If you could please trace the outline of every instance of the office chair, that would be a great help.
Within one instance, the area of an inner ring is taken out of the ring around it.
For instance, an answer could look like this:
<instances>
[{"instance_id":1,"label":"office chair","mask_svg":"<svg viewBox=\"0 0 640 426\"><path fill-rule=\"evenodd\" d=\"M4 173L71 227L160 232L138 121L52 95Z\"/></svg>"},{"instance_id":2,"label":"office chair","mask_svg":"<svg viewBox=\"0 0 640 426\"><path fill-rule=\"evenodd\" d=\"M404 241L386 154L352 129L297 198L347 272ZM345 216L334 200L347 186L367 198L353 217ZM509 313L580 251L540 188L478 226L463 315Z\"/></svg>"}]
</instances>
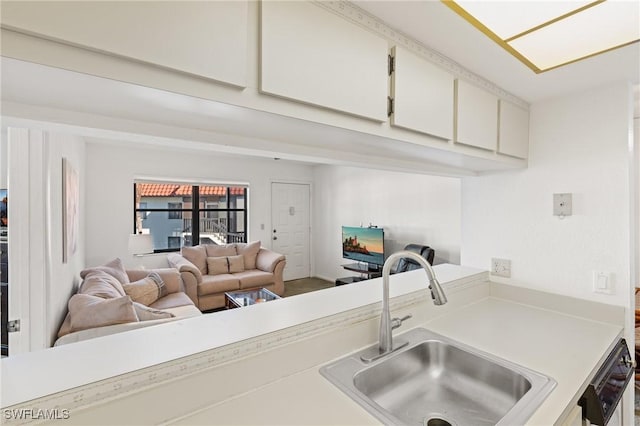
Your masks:
<instances>
[{"instance_id":1,"label":"office chair","mask_svg":"<svg viewBox=\"0 0 640 426\"><path fill-rule=\"evenodd\" d=\"M434 258L435 254L435 250L428 246L416 244L409 244L405 246L404 250L414 252L420 255L425 258L430 265L433 265ZM406 258L401 258L398 262L395 268L392 273L397 273L404 272L416 269L420 269L421 267L418 263L410 259Z\"/></svg>"}]
</instances>

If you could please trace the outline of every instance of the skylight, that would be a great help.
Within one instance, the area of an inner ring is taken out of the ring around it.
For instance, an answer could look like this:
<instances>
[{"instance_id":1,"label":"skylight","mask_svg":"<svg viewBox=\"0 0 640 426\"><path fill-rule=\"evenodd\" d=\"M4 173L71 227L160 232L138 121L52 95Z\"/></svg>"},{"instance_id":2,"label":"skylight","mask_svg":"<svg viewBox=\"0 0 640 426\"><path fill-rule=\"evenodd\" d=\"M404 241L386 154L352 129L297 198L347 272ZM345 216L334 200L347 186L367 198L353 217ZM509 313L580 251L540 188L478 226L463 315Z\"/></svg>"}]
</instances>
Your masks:
<instances>
[{"instance_id":1,"label":"skylight","mask_svg":"<svg viewBox=\"0 0 640 426\"><path fill-rule=\"evenodd\" d=\"M529 1L507 0L496 1L464 0L458 1L442 0L442 2L512 54L536 73L540 73L640 41L640 2L634 0L562 1Z\"/></svg>"}]
</instances>

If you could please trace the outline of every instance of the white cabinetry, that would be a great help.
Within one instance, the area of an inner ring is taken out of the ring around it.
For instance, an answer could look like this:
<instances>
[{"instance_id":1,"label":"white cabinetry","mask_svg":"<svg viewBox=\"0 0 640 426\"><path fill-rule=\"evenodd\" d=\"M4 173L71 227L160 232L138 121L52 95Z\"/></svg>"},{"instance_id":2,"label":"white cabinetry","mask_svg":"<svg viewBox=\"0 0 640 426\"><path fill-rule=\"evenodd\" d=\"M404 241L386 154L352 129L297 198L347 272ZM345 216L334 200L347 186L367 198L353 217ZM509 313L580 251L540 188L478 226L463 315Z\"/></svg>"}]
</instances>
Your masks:
<instances>
[{"instance_id":1,"label":"white cabinetry","mask_svg":"<svg viewBox=\"0 0 640 426\"><path fill-rule=\"evenodd\" d=\"M248 1L236 1L176 2L172 1L130 2L2 2L2 22L4 27L85 48L129 58L243 87L247 86Z\"/></svg>"},{"instance_id":2,"label":"white cabinetry","mask_svg":"<svg viewBox=\"0 0 640 426\"><path fill-rule=\"evenodd\" d=\"M394 101L393 113L391 117L391 125L417 131L449 140L453 140L454 92L454 76L433 64L421 58L402 47L396 46L392 51L395 63L392 79L392 97Z\"/></svg>"},{"instance_id":3,"label":"white cabinetry","mask_svg":"<svg viewBox=\"0 0 640 426\"><path fill-rule=\"evenodd\" d=\"M560 426L583 426L582 417L582 407L576 404L572 409L565 420L561 424Z\"/></svg>"},{"instance_id":4,"label":"white cabinetry","mask_svg":"<svg viewBox=\"0 0 640 426\"><path fill-rule=\"evenodd\" d=\"M482 89L461 80L456 80L456 135L455 142L488 150L495 151L497 147L498 133L498 97Z\"/></svg>"},{"instance_id":5,"label":"white cabinetry","mask_svg":"<svg viewBox=\"0 0 640 426\"><path fill-rule=\"evenodd\" d=\"M261 92L340 111L382 122L387 120L387 90L388 86L387 63L388 45L387 41L312 3L299 1L262 1L261 6L261 65L260 88Z\"/></svg>"},{"instance_id":6,"label":"white cabinetry","mask_svg":"<svg viewBox=\"0 0 640 426\"><path fill-rule=\"evenodd\" d=\"M527 158L528 152L529 112L507 101L500 100L499 138L498 145L498 152L504 154L520 158Z\"/></svg>"}]
</instances>

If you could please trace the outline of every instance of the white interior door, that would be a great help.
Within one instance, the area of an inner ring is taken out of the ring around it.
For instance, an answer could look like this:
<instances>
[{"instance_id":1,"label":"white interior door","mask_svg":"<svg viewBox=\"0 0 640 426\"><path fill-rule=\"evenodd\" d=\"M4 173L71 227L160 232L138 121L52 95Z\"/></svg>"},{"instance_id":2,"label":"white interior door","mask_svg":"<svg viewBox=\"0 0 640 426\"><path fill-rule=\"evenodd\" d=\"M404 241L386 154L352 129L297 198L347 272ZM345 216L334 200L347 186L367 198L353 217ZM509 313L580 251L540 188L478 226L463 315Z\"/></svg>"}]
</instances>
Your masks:
<instances>
[{"instance_id":1,"label":"white interior door","mask_svg":"<svg viewBox=\"0 0 640 426\"><path fill-rule=\"evenodd\" d=\"M310 277L310 184L272 183L272 223L271 234L273 250L286 256L287 262L284 271L284 281Z\"/></svg>"}]
</instances>

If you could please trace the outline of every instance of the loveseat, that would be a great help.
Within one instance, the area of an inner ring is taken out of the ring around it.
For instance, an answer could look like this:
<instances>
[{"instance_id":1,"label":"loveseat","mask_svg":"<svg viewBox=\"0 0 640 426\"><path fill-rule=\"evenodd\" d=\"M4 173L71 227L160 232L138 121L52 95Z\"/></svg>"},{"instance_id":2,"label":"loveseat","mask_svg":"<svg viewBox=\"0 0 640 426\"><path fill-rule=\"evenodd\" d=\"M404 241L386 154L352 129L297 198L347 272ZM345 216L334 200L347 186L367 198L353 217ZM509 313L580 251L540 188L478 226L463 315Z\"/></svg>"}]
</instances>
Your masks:
<instances>
[{"instance_id":1,"label":"loveseat","mask_svg":"<svg viewBox=\"0 0 640 426\"><path fill-rule=\"evenodd\" d=\"M283 272L286 264L285 256L262 247L260 240L248 243L235 243L223 245L208 244L182 248L181 253L170 253L167 260L171 266L179 270L184 283L186 293L201 311L225 307L224 292L265 288L281 296L284 292Z\"/></svg>"},{"instance_id":2,"label":"loveseat","mask_svg":"<svg viewBox=\"0 0 640 426\"><path fill-rule=\"evenodd\" d=\"M170 268L147 270L125 270L120 259L115 259L107 264L83 270L80 275L83 280L76 294L71 297L68 303L68 312L62 325L59 330L55 346L159 324L184 318L203 315L186 294L180 274L176 269Z\"/></svg>"}]
</instances>

